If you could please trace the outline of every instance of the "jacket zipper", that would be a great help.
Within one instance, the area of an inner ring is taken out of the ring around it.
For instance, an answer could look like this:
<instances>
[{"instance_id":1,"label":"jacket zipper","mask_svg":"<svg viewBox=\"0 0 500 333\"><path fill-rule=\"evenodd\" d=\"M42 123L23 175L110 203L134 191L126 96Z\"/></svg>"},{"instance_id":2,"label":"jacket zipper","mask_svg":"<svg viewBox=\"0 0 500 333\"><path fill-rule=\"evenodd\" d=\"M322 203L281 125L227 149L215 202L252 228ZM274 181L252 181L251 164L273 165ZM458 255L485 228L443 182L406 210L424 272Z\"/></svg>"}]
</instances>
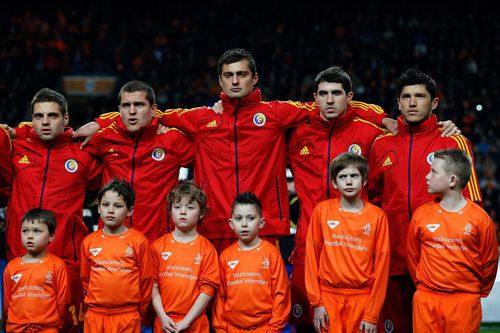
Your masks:
<instances>
[{"instance_id":1,"label":"jacket zipper","mask_svg":"<svg viewBox=\"0 0 500 333\"><path fill-rule=\"evenodd\" d=\"M326 178L326 199L330 199L330 176L331 152L331 140L335 123L331 126L331 127L329 131L328 144L327 162L327 166L326 171L327 171ZM336 122L336 119L333 121Z\"/></svg>"},{"instance_id":2,"label":"jacket zipper","mask_svg":"<svg viewBox=\"0 0 500 333\"><path fill-rule=\"evenodd\" d=\"M138 147L140 139L144 131L144 128L142 128L139 133L136 139L136 140L132 157L132 167L131 184L130 184L133 191L134 191L135 168L135 160L136 154ZM130 218L130 227L133 227L133 215L131 215Z\"/></svg>"},{"instance_id":3,"label":"jacket zipper","mask_svg":"<svg viewBox=\"0 0 500 333\"><path fill-rule=\"evenodd\" d=\"M237 100L237 105L234 112L234 118L233 127L234 133L235 153L235 165L236 185L236 196L239 196L240 192L239 187L239 171L238 162L239 164L238 157L238 149L237 128L237 117L239 109L240 101L241 100Z\"/></svg>"},{"instance_id":4,"label":"jacket zipper","mask_svg":"<svg viewBox=\"0 0 500 333\"><path fill-rule=\"evenodd\" d=\"M408 206L408 213L409 221L411 221L411 215L412 217L411 208L411 158L412 154L413 136L412 128L410 126L410 140L408 156L408 192L407 196Z\"/></svg>"},{"instance_id":5,"label":"jacket zipper","mask_svg":"<svg viewBox=\"0 0 500 333\"><path fill-rule=\"evenodd\" d=\"M42 205L45 188L46 183L47 179L48 169L50 159L50 155L51 147L50 145L47 150L47 157L46 164L45 168L44 175L40 197L39 208L42 208Z\"/></svg>"}]
</instances>

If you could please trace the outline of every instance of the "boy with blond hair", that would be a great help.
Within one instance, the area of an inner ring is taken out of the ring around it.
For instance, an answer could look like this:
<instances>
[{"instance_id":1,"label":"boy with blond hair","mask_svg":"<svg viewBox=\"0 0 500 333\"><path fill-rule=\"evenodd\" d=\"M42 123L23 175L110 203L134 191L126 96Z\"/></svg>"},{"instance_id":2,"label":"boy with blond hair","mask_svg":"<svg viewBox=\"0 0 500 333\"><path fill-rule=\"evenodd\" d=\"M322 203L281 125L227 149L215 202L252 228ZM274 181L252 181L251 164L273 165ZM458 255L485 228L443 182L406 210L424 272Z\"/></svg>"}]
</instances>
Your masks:
<instances>
[{"instance_id":1,"label":"boy with blond hair","mask_svg":"<svg viewBox=\"0 0 500 333\"><path fill-rule=\"evenodd\" d=\"M154 328L154 332L209 332L209 322L205 313L205 309L219 287L219 271L217 253L214 246L204 237L197 232L197 228L205 214L207 198L204 191L191 182L179 184L168 196L168 205L175 228L173 232L163 236L152 243L151 248L155 281L152 293L152 303L157 315Z\"/></svg>"},{"instance_id":2,"label":"boy with blond hair","mask_svg":"<svg viewBox=\"0 0 500 333\"><path fill-rule=\"evenodd\" d=\"M340 192L341 197L322 201L314 208L306 240L306 263L305 272L306 288L309 300L314 312L313 324L317 332L376 332L378 317L384 301L389 271L389 242L387 217L381 209L360 198L367 181L368 163L364 157L353 153L343 153L334 159L330 166L330 178L334 188Z\"/></svg>"},{"instance_id":3,"label":"boy with blond hair","mask_svg":"<svg viewBox=\"0 0 500 333\"><path fill-rule=\"evenodd\" d=\"M214 329L218 332L246 332L251 331L255 333L274 332L281 332L287 322L291 307L290 284L279 249L267 241L259 238L259 231L264 227L265 221L262 215L262 207L257 197L252 192L244 192L234 200L229 225L238 237L238 241L224 250L220 256L219 261L221 276L221 284L215 307L215 312L213 322Z\"/></svg>"},{"instance_id":4,"label":"boy with blond hair","mask_svg":"<svg viewBox=\"0 0 500 333\"><path fill-rule=\"evenodd\" d=\"M428 192L439 197L439 202L432 201L422 205L414 212L407 238L407 260L409 271L417 289L413 298L413 328L415 332L479 332L481 320L481 297L487 297L492 288L496 276L498 261L498 247L494 223L481 207L463 196L462 191L467 184L471 175L472 166L470 158L460 149L443 149L434 153L430 171L426 177Z\"/></svg>"},{"instance_id":5,"label":"boy with blond hair","mask_svg":"<svg viewBox=\"0 0 500 333\"><path fill-rule=\"evenodd\" d=\"M21 241L27 253L10 261L4 272L4 310L7 318L4 318L7 332L59 332L62 327L65 311L70 299L68 287L68 276L65 263L62 259L47 252L48 245L54 239L56 227L55 215L50 211L36 208L30 210L23 216L21 224Z\"/></svg>"}]
</instances>

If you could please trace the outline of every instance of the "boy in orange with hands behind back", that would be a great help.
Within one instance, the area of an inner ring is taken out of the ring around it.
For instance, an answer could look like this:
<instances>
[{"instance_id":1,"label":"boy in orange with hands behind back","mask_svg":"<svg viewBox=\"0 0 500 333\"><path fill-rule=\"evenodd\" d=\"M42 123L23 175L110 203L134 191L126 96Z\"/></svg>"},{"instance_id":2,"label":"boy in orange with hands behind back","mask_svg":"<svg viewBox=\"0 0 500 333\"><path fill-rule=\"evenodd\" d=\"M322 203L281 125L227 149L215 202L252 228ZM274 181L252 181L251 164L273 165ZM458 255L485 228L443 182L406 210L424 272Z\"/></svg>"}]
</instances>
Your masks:
<instances>
[{"instance_id":1,"label":"boy in orange with hands behind back","mask_svg":"<svg viewBox=\"0 0 500 333\"><path fill-rule=\"evenodd\" d=\"M257 197L252 192L244 192L233 201L231 216L229 220L230 227L238 237L238 241L227 248L221 253L219 260L221 275L221 285L216 300L213 326L216 332L242 333L250 331L254 333L273 333L282 331L287 322L291 306L290 284L282 257L278 248L267 241L259 239L259 230L263 228L265 222L262 216L262 207Z\"/></svg>"},{"instance_id":2,"label":"boy in orange with hands behind back","mask_svg":"<svg viewBox=\"0 0 500 333\"><path fill-rule=\"evenodd\" d=\"M4 272L4 310L7 318L3 317L7 332L37 332L54 333L59 332L62 327L66 307L69 302L68 277L64 260L47 252L47 247L55 236L56 224L54 214L50 211L36 208L30 210L23 216L21 224L21 239L23 246L27 251L25 255L15 258L9 262Z\"/></svg>"},{"instance_id":3,"label":"boy in orange with hands behind back","mask_svg":"<svg viewBox=\"0 0 500 333\"><path fill-rule=\"evenodd\" d=\"M410 273L417 288L413 298L413 328L415 332L479 332L482 314L480 298L488 295L492 288L496 276L498 261L498 247L494 223L481 207L462 195L462 191L469 181L472 165L470 158L463 151L456 149L443 149L434 153L430 171L426 178L429 193L439 196L439 202L432 201L422 205L414 212L407 238L407 261Z\"/></svg>"},{"instance_id":4,"label":"boy in orange with hands behind back","mask_svg":"<svg viewBox=\"0 0 500 333\"><path fill-rule=\"evenodd\" d=\"M215 247L204 237L197 232L197 227L206 212L207 199L205 193L198 187L192 183L185 182L179 185L168 195L168 203L175 228L173 232L163 236L155 241L151 246L155 282L153 286L152 303L157 315L154 328L154 332L209 332L209 322L205 312L205 308L215 293L219 285L219 271L217 253Z\"/></svg>"},{"instance_id":5,"label":"boy in orange with hands behind back","mask_svg":"<svg viewBox=\"0 0 500 333\"><path fill-rule=\"evenodd\" d=\"M148 240L142 233L124 225L128 217L132 214L135 195L129 184L123 180L113 179L100 190L97 196L99 213L104 225L103 229L94 232L86 237L82 243L81 250L82 255L81 274L82 282L85 292L85 297L84 301L88 308L84 321L84 332L89 333L111 332L122 333L139 333L141 326L141 318L144 319L147 307L151 299L152 281L152 270Z\"/></svg>"},{"instance_id":6,"label":"boy in orange with hands behind back","mask_svg":"<svg viewBox=\"0 0 500 333\"><path fill-rule=\"evenodd\" d=\"M366 184L368 173L368 163L364 157L353 153L343 153L334 159L330 166L330 178L334 186L340 193L342 197L322 201L314 208L306 240L306 256L305 277L307 294L314 311L313 323L317 332L349 332L376 333L379 314L385 297L389 268L389 241L387 217L381 209L361 199L361 191Z\"/></svg>"}]
</instances>

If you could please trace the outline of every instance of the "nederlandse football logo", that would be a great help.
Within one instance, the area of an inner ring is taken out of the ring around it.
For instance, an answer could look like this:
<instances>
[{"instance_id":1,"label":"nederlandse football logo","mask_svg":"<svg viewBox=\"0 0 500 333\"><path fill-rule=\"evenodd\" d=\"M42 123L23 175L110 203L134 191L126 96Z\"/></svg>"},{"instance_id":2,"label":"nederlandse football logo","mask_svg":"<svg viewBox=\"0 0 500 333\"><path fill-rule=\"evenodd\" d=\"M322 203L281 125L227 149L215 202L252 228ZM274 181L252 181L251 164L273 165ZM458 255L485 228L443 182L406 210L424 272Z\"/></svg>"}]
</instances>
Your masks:
<instances>
[{"instance_id":1,"label":"nederlandse football logo","mask_svg":"<svg viewBox=\"0 0 500 333\"><path fill-rule=\"evenodd\" d=\"M22 274L20 273L18 274L16 274L11 276L11 281L12 279L15 283L19 283L18 282L22 276Z\"/></svg>"},{"instance_id":2,"label":"nederlandse football logo","mask_svg":"<svg viewBox=\"0 0 500 333\"><path fill-rule=\"evenodd\" d=\"M90 248L89 251L93 256L97 256L102 250L102 248Z\"/></svg>"},{"instance_id":3,"label":"nederlandse football logo","mask_svg":"<svg viewBox=\"0 0 500 333\"><path fill-rule=\"evenodd\" d=\"M53 273L49 271L45 276L45 283L52 284L53 280Z\"/></svg>"},{"instance_id":4,"label":"nederlandse football logo","mask_svg":"<svg viewBox=\"0 0 500 333\"><path fill-rule=\"evenodd\" d=\"M168 260L168 258L173 254L170 252L162 252L161 254L162 258L164 261Z\"/></svg>"},{"instance_id":5,"label":"nederlandse football logo","mask_svg":"<svg viewBox=\"0 0 500 333\"><path fill-rule=\"evenodd\" d=\"M265 125L266 121L266 116L262 113L256 113L253 117L253 122L256 126L261 127Z\"/></svg>"},{"instance_id":6,"label":"nederlandse football logo","mask_svg":"<svg viewBox=\"0 0 500 333\"><path fill-rule=\"evenodd\" d=\"M239 260L236 260L232 261L228 261L227 263L231 269L234 269L237 265L239 262Z\"/></svg>"},{"instance_id":7,"label":"nederlandse football logo","mask_svg":"<svg viewBox=\"0 0 500 333\"><path fill-rule=\"evenodd\" d=\"M348 152L354 153L355 154L360 155L362 154L362 150L360 146L361 145L355 144L351 144L348 149Z\"/></svg>"},{"instance_id":8,"label":"nederlandse football logo","mask_svg":"<svg viewBox=\"0 0 500 333\"><path fill-rule=\"evenodd\" d=\"M427 223L426 228L433 233L440 227L440 224L428 224Z\"/></svg>"},{"instance_id":9,"label":"nederlandse football logo","mask_svg":"<svg viewBox=\"0 0 500 333\"><path fill-rule=\"evenodd\" d=\"M78 169L78 165L77 161L73 159L70 159L66 161L64 165L67 172L71 173L75 173Z\"/></svg>"},{"instance_id":10,"label":"nederlandse football logo","mask_svg":"<svg viewBox=\"0 0 500 333\"><path fill-rule=\"evenodd\" d=\"M161 148L158 148L154 149L151 155L152 158L157 161L160 161L164 159L166 154L164 150Z\"/></svg>"},{"instance_id":11,"label":"nederlandse football logo","mask_svg":"<svg viewBox=\"0 0 500 333\"><path fill-rule=\"evenodd\" d=\"M328 220L327 222L327 226L328 225L330 229L334 229L336 227L340 224L340 222L335 220Z\"/></svg>"}]
</instances>

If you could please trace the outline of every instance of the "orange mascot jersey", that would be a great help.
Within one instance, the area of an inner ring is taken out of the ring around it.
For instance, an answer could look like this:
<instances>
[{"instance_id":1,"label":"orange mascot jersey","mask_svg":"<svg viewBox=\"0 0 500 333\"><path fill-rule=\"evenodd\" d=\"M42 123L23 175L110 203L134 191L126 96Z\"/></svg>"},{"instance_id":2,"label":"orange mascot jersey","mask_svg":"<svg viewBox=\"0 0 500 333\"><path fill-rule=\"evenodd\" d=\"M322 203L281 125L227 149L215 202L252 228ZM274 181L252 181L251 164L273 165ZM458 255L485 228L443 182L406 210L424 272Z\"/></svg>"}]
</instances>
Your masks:
<instances>
[{"instance_id":1,"label":"orange mascot jersey","mask_svg":"<svg viewBox=\"0 0 500 333\"><path fill-rule=\"evenodd\" d=\"M4 272L4 310L7 315L7 332L26 332L31 330L50 331L57 332L62 326L62 321L69 298L66 265L60 258L48 253L45 258L36 263L26 263L19 257L9 262Z\"/></svg>"},{"instance_id":2,"label":"orange mascot jersey","mask_svg":"<svg viewBox=\"0 0 500 333\"><path fill-rule=\"evenodd\" d=\"M219 265L221 273L221 284L216 302L216 308L214 316L213 325L217 332L234 332L246 330L252 330L252 332L280 332L285 327L290 311L291 304L290 291L290 284L281 255L278 249L269 242L263 240L257 248L250 250L243 250L236 242L221 253L219 260Z\"/></svg>"}]
</instances>

